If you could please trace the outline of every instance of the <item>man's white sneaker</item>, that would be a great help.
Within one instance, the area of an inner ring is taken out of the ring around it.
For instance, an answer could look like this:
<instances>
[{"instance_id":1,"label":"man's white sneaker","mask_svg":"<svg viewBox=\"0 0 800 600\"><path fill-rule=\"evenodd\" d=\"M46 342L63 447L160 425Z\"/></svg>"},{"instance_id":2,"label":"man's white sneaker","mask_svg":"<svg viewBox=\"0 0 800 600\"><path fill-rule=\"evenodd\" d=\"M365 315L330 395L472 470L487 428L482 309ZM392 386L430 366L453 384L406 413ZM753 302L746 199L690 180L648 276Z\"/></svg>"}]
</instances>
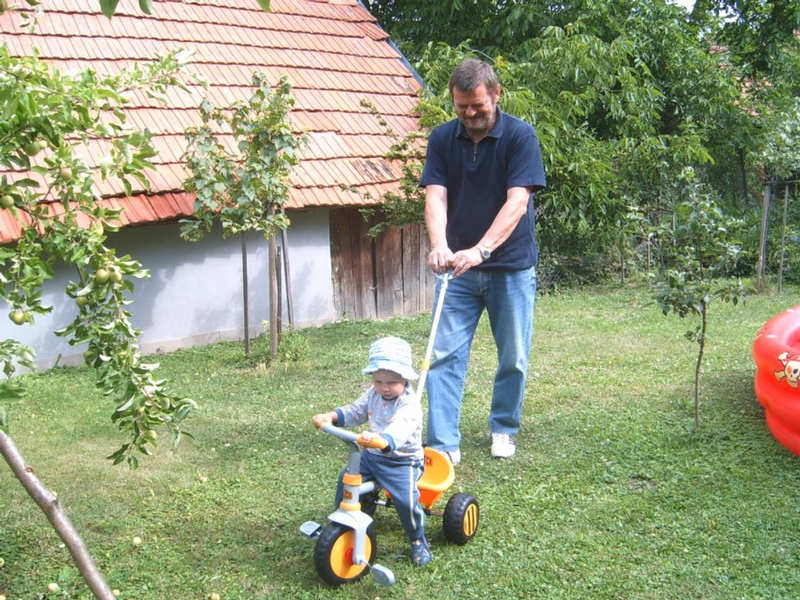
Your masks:
<instances>
[{"instance_id":1,"label":"man's white sneaker","mask_svg":"<svg viewBox=\"0 0 800 600\"><path fill-rule=\"evenodd\" d=\"M446 454L453 466L459 465L461 458L461 454L460 449L454 449L456 450L444 451L445 455Z\"/></svg>"},{"instance_id":2,"label":"man's white sneaker","mask_svg":"<svg viewBox=\"0 0 800 600\"><path fill-rule=\"evenodd\" d=\"M497 458L509 458L515 454L515 443L510 434L502 433L492 433L491 456Z\"/></svg>"}]
</instances>

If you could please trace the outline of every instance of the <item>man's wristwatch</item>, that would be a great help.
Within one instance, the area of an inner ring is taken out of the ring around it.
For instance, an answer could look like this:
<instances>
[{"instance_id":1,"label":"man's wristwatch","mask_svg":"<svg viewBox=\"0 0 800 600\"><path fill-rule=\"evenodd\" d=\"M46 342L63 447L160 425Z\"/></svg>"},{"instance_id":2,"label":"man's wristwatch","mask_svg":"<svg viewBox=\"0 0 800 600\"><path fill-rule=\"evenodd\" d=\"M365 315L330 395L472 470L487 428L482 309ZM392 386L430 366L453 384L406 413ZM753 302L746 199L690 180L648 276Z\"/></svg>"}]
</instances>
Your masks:
<instances>
[{"instance_id":1,"label":"man's wristwatch","mask_svg":"<svg viewBox=\"0 0 800 600\"><path fill-rule=\"evenodd\" d=\"M490 250L484 246L480 244L476 244L476 248L477 248L481 256L484 261L490 258L491 254Z\"/></svg>"}]
</instances>

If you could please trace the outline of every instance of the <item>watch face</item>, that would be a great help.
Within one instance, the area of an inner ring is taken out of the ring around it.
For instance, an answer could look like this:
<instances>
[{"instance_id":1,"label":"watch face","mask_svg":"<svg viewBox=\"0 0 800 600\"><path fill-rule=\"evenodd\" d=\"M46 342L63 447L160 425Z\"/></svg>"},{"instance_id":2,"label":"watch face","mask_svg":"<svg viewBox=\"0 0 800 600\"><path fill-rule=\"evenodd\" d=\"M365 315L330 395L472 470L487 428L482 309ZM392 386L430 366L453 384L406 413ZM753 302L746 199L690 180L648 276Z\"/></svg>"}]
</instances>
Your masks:
<instances>
[{"instance_id":1,"label":"watch face","mask_svg":"<svg viewBox=\"0 0 800 600\"><path fill-rule=\"evenodd\" d=\"M487 259L491 256L491 252L487 249L480 249L480 252L483 259Z\"/></svg>"}]
</instances>

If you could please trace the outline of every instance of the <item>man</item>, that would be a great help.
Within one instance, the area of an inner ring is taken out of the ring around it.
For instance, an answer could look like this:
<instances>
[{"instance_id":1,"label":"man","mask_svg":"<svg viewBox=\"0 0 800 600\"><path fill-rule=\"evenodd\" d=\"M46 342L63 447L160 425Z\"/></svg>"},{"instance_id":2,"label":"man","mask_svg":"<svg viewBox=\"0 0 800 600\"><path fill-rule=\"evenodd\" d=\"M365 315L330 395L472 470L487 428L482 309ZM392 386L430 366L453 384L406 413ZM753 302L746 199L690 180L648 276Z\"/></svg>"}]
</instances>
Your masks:
<instances>
[{"instance_id":1,"label":"man","mask_svg":"<svg viewBox=\"0 0 800 600\"><path fill-rule=\"evenodd\" d=\"M492 67L481 60L466 59L455 68L449 86L457 118L435 128L429 137L426 162L420 184L426 190L425 220L431 246L427 264L438 274L451 269L454 277L448 285L427 382L429 410L427 444L448 453L454 465L461 461L459 424L464 385L472 339L483 309L487 310L497 350L498 362L488 423L492 439L491 455L503 459L515 455L514 436L519 430L532 333L538 253L534 227L533 193L547 185L538 140L532 126L503 112L498 106L501 89Z\"/></svg>"}]
</instances>

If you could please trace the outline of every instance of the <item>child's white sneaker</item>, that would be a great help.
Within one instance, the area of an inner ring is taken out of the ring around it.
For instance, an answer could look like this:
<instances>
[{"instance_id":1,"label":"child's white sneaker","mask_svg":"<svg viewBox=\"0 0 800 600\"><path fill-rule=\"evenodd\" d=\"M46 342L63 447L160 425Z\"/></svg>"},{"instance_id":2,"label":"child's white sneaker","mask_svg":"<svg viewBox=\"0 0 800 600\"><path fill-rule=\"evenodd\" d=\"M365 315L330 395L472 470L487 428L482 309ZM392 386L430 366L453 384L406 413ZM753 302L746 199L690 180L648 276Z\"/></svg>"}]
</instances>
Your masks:
<instances>
[{"instance_id":1,"label":"child's white sneaker","mask_svg":"<svg viewBox=\"0 0 800 600\"><path fill-rule=\"evenodd\" d=\"M453 466L458 466L461 461L461 454L460 449L454 449L456 450L444 451L444 452L450 461Z\"/></svg>"},{"instance_id":2,"label":"child's white sneaker","mask_svg":"<svg viewBox=\"0 0 800 600\"><path fill-rule=\"evenodd\" d=\"M492 433L491 435L492 439L491 452L492 457L499 458L509 458L515 454L515 443L510 434L504 433Z\"/></svg>"}]
</instances>

